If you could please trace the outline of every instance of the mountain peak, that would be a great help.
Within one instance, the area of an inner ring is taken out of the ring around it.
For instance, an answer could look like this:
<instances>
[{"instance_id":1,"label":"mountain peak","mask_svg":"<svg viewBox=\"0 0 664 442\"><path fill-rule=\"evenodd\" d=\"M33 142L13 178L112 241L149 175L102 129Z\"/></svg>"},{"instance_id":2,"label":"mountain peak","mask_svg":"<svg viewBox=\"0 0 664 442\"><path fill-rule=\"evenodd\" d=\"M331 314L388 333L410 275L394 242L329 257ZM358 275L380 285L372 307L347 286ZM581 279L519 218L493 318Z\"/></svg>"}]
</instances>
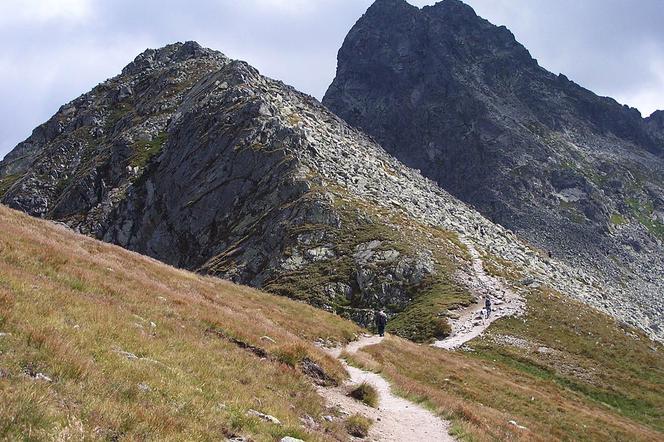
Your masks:
<instances>
[{"instance_id":1,"label":"mountain peak","mask_svg":"<svg viewBox=\"0 0 664 442\"><path fill-rule=\"evenodd\" d=\"M459 0L443 0L430 6L425 6L422 10L436 13L440 14L441 13L452 15L460 16L473 17L477 17L477 15L472 7L463 2Z\"/></svg>"},{"instance_id":2,"label":"mountain peak","mask_svg":"<svg viewBox=\"0 0 664 442\"><path fill-rule=\"evenodd\" d=\"M398 14L410 11L416 11L420 9L410 4L405 0L377 0L368 8L367 13L369 15L386 15L393 16L394 14Z\"/></svg>"},{"instance_id":3,"label":"mountain peak","mask_svg":"<svg viewBox=\"0 0 664 442\"><path fill-rule=\"evenodd\" d=\"M655 110L647 119L658 123L663 129L664 127L664 110Z\"/></svg>"},{"instance_id":4,"label":"mountain peak","mask_svg":"<svg viewBox=\"0 0 664 442\"><path fill-rule=\"evenodd\" d=\"M636 110L621 106L613 99L600 97L561 76L543 70L507 28L496 26L476 15L471 8L459 0L448 0L407 13L365 14L351 30L338 54L337 75L322 101L329 109L375 138L390 153L497 222L526 237L530 241L575 265L596 271L599 263L605 275L619 275L627 267L639 278L644 268L664 268L661 241L664 237L664 182L661 177L664 131L662 114L656 114L644 121ZM663 284L645 276L629 290L650 318L659 316L649 305L658 302ZM630 228L617 228L629 219ZM649 178L635 183L634 176ZM620 257L619 264L608 256ZM622 285L616 276L615 288ZM403 4L386 2L385 6Z\"/></svg>"},{"instance_id":5,"label":"mountain peak","mask_svg":"<svg viewBox=\"0 0 664 442\"><path fill-rule=\"evenodd\" d=\"M425 10L438 12L442 11L465 14L472 13L472 15L476 15L472 7L460 0L442 0L432 5L426 6L420 9L416 6L411 4L406 0L375 0L369 10L383 9L384 10L391 10L409 9L425 11Z\"/></svg>"},{"instance_id":6,"label":"mountain peak","mask_svg":"<svg viewBox=\"0 0 664 442\"><path fill-rule=\"evenodd\" d=\"M370 8L380 8L401 7L405 7L403 6L414 8L414 6L409 4L406 0L375 0Z\"/></svg>"},{"instance_id":7,"label":"mountain peak","mask_svg":"<svg viewBox=\"0 0 664 442\"><path fill-rule=\"evenodd\" d=\"M209 58L224 61L229 60L220 52L203 47L195 41L186 41L169 44L163 47L156 49L147 49L140 54L128 65L123 70L123 74L127 74L132 75L144 70L152 69L172 63L178 63L193 59Z\"/></svg>"}]
</instances>

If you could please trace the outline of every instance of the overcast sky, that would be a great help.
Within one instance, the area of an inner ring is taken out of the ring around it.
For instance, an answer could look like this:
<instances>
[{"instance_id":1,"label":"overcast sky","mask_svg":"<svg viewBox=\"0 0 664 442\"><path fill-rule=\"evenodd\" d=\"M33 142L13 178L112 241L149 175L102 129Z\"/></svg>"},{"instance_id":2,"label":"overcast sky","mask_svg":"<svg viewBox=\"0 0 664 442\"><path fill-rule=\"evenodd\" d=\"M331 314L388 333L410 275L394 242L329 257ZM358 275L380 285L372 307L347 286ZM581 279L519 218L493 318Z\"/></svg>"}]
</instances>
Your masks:
<instances>
[{"instance_id":1,"label":"overcast sky","mask_svg":"<svg viewBox=\"0 0 664 442\"><path fill-rule=\"evenodd\" d=\"M159 47L175 41L195 40L205 46L220 50L230 57L246 60L270 77L277 78L321 99L334 74L337 52L347 32L374 0L0 0L0 41L4 42L0 56L0 158L29 135L33 128L46 120L63 104L86 92L98 83L119 73L121 68L147 47ZM664 106L664 0L466 0L478 14L496 24L505 24L544 67L556 73L565 73L569 78L602 95L612 96L622 103L637 107L645 116ZM411 0L412 4L422 6L435 1Z\"/></svg>"}]
</instances>

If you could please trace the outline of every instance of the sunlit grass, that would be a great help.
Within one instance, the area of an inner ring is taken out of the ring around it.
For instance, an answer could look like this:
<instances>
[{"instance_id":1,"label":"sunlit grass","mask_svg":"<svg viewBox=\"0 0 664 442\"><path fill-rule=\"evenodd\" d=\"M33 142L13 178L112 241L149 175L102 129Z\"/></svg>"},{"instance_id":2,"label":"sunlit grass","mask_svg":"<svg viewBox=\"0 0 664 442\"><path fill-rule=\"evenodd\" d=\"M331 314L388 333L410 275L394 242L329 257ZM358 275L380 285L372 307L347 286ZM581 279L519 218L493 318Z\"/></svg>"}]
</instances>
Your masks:
<instances>
[{"instance_id":1,"label":"sunlit grass","mask_svg":"<svg viewBox=\"0 0 664 442\"><path fill-rule=\"evenodd\" d=\"M255 440L273 440L287 435L312 440L327 440L335 435L304 428L299 418L307 414L322 423L323 403L299 364L305 357L321 366L333 381L341 381L346 374L339 363L312 345L316 338L345 343L360 331L354 324L309 306L215 279L177 270L131 252L72 233L43 221L33 219L0 206L0 333L0 410L0 439L52 440L56 439L165 440L219 440L234 435L249 435ZM249 408L276 416L284 425L276 425L245 415ZM262 358L236 344L240 341L264 350L268 357ZM224 330L234 341L209 332L212 328ZM52 381L35 379L38 373Z\"/></svg>"},{"instance_id":2,"label":"sunlit grass","mask_svg":"<svg viewBox=\"0 0 664 442\"><path fill-rule=\"evenodd\" d=\"M664 439L664 349L633 329L622 328L612 319L587 306L550 291L534 291L528 298L528 311L525 317L500 320L493 325L486 336L471 343L473 352L449 352L416 344L394 337L353 356L351 362L380 372L392 382L399 393L436 411L453 422L452 432L463 440L483 441L498 440L543 440L648 441ZM501 342L500 338L506 335L517 337L527 344L525 349Z\"/></svg>"}]
</instances>

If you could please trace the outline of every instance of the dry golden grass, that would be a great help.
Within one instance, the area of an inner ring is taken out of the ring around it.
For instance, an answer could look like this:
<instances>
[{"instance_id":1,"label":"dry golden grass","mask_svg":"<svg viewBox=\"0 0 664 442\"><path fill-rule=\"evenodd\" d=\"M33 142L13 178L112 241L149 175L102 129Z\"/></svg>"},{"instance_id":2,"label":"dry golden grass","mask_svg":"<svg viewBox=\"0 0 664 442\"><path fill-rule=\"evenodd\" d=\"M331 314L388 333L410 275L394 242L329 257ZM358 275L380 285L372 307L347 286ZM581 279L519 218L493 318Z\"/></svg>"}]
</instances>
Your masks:
<instances>
[{"instance_id":1,"label":"dry golden grass","mask_svg":"<svg viewBox=\"0 0 664 442\"><path fill-rule=\"evenodd\" d=\"M545 300L550 304L526 315L526 320L512 319L499 322L487 337L474 344L475 351L470 353L448 352L390 337L380 345L367 348L351 358L352 363L362 365L370 358L370 369L379 370L394 384L401 394L426 405L452 421L454 433L463 440L482 441L507 440L536 441L555 440L646 441L664 440L663 424L664 406L664 347L656 346L641 336L625 334L608 318L576 302L553 298ZM537 359L542 355L536 348L515 350L513 346L504 346L491 341L492 336L508 333L523 338L534 339L535 334L524 331L517 322L550 335L547 345L557 341L557 361L549 354L550 368ZM584 341L577 333L581 324L586 324L589 329L610 333L611 347L595 335L588 338L599 342L595 354L584 354L586 362L595 360L594 379L600 381L598 385L580 371L583 365L577 361L583 351L579 342L573 342L572 336ZM560 327L553 332L544 324L558 317ZM549 318L541 311L556 310ZM575 371L568 368L576 360ZM521 430L510 421L527 428ZM612 392L614 401L610 401L608 392ZM608 354L613 354L613 361L608 361Z\"/></svg>"},{"instance_id":2,"label":"dry golden grass","mask_svg":"<svg viewBox=\"0 0 664 442\"><path fill-rule=\"evenodd\" d=\"M352 323L297 302L169 267L153 260L76 234L43 221L33 219L0 206L0 334L0 439L51 440L221 440L231 435L246 435L258 441L270 441L288 435L309 440L344 439L346 430L341 423L325 424L318 431L306 430L299 419L307 414L322 423L323 403L301 368L303 359L322 365L331 382L346 376L340 364L310 344L318 338L345 343L360 331ZM453 432L463 440L483 441L506 440L535 441L554 440L664 441L664 349L635 331L618 327L610 318L550 291L537 291L529 296L527 315L522 319L505 319L494 323L485 337L473 343L474 353L450 353L391 337L382 344L346 357L354 363L383 373L402 394L433 409L453 422ZM276 416L284 425L278 426L246 415L249 408ZM530 344L519 348L499 341L507 334ZM537 346L545 346L554 352L537 352ZM41 374L52 381L35 379Z\"/></svg>"},{"instance_id":3,"label":"dry golden grass","mask_svg":"<svg viewBox=\"0 0 664 442\"><path fill-rule=\"evenodd\" d=\"M311 383L298 364L305 357L320 364L332 380L340 381L346 374L339 363L311 345L318 338L341 342L350 341L359 330L354 324L306 305L215 279L171 268L146 257L72 233L53 224L31 218L0 206L0 334L0 382L0 439L51 440L219 440L234 434L248 435L255 440L271 440L288 435L309 440L327 440L341 436L333 432L305 430L299 419L307 414L322 422L323 404ZM245 415L251 408L277 417L284 424L279 426ZM266 352L262 359L241 344ZM40 373L52 381L34 379Z\"/></svg>"}]
</instances>

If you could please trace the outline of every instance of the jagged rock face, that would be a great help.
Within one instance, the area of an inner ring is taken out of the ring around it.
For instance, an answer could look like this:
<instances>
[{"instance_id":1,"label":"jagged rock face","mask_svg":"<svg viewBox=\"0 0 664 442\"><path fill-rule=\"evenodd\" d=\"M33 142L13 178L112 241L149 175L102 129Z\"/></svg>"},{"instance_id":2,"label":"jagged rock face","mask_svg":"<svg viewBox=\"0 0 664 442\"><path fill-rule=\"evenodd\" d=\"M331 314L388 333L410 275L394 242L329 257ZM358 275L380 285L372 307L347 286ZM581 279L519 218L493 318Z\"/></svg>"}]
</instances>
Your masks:
<instances>
[{"instance_id":1,"label":"jagged rock face","mask_svg":"<svg viewBox=\"0 0 664 442\"><path fill-rule=\"evenodd\" d=\"M645 119L646 124L650 133L653 138L657 140L660 145L664 146L664 111L661 110L653 112L649 117Z\"/></svg>"},{"instance_id":2,"label":"jagged rock face","mask_svg":"<svg viewBox=\"0 0 664 442\"><path fill-rule=\"evenodd\" d=\"M387 151L497 222L573 264L602 277L610 287L628 287L627 296L649 309L652 319L663 313L660 302L664 286L664 217L664 115L661 111L644 120L637 110L622 106L610 98L599 97L565 78L542 69L505 27L497 27L478 17L470 7L456 0L445 0L433 6L419 9L402 0L377 0L351 30L339 52L337 75L322 103L353 125L375 137ZM627 302L621 298L613 298L612 303Z\"/></svg>"},{"instance_id":3,"label":"jagged rock face","mask_svg":"<svg viewBox=\"0 0 664 442\"><path fill-rule=\"evenodd\" d=\"M410 306L417 292L451 275L464 261L453 258L458 247L447 237L423 238L416 244L404 237L405 225L389 225L373 205L326 179L331 172L328 162L349 163L342 159L313 159L345 144L351 167L358 168L355 145L368 143L371 156L391 158L312 99L260 75L251 67L191 42L143 52L117 76L65 106L0 163L2 202L33 215L58 220L80 231L183 268L202 271L297 298L338 311L367 325L374 319L370 308L387 307L395 315ZM376 187L350 168L341 171L346 185ZM376 167L387 167L380 158L363 159Z\"/></svg>"},{"instance_id":4,"label":"jagged rock face","mask_svg":"<svg viewBox=\"0 0 664 442\"><path fill-rule=\"evenodd\" d=\"M260 74L248 64L231 60L218 53L187 42L144 52L119 75L65 106L0 164L1 202L41 217L63 221L74 229L184 268L206 272L310 302L367 324L372 319L371 308L384 307L398 319L418 316L417 326L394 330L409 338L424 339L444 335L446 310L473 300L468 289L474 284L468 254L458 238L463 237L489 256L504 258L529 279L527 284L544 284L594 304L617 317L641 327L657 338L656 322L648 321L650 311L633 302L618 306L607 303L597 278L546 258L519 240L514 234L494 224L388 154L370 138L344 122L312 98ZM609 290L608 297L624 296L620 289Z\"/></svg>"},{"instance_id":5,"label":"jagged rock face","mask_svg":"<svg viewBox=\"0 0 664 442\"><path fill-rule=\"evenodd\" d=\"M100 229L95 216L86 219L89 210L109 212L130 183L137 179L151 159L164 145L169 125L186 90L206 75L217 70L230 61L221 54L201 48L194 43L180 45L171 45L159 51L148 50L124 69L123 74L98 86L90 92L65 105L47 122L35 129L30 137L15 148L0 164L0 176L6 184L0 196L12 206L37 216L47 216L59 219L74 218L84 232L93 232Z\"/></svg>"}]
</instances>

